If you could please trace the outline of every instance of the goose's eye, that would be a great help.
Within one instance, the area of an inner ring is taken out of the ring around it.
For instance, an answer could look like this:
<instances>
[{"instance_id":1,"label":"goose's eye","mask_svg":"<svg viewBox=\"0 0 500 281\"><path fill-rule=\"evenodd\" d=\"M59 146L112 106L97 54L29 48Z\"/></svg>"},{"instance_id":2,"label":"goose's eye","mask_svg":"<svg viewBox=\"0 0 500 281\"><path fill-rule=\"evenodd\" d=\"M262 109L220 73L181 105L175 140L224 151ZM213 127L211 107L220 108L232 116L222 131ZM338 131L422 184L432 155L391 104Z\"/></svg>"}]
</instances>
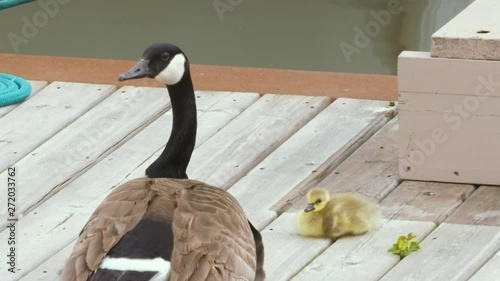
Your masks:
<instances>
[{"instance_id":1,"label":"goose's eye","mask_svg":"<svg viewBox=\"0 0 500 281\"><path fill-rule=\"evenodd\" d=\"M322 202L322 200L320 199L316 199L318 200L314 203L318 204Z\"/></svg>"},{"instance_id":2,"label":"goose's eye","mask_svg":"<svg viewBox=\"0 0 500 281\"><path fill-rule=\"evenodd\" d=\"M164 53L161 55L161 59L165 61L167 61L169 58L169 53Z\"/></svg>"}]
</instances>

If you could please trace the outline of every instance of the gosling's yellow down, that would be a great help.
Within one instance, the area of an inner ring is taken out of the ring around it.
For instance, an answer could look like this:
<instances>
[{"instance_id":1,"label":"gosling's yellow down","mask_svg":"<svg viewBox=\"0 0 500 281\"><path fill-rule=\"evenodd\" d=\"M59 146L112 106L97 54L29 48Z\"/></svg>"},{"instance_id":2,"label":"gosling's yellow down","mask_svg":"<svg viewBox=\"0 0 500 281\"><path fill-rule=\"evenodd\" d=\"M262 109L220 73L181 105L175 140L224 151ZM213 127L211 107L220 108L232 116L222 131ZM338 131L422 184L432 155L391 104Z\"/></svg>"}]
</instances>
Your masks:
<instances>
[{"instance_id":1,"label":"gosling's yellow down","mask_svg":"<svg viewBox=\"0 0 500 281\"><path fill-rule=\"evenodd\" d=\"M362 235L374 229L378 224L381 216L378 206L368 198L356 193L339 193L335 194L330 197L329 191L323 188L315 188L310 190L307 194L307 207L299 212L297 222L299 233L302 236L315 237L328 237L335 240L343 236L352 235Z\"/></svg>"}]
</instances>

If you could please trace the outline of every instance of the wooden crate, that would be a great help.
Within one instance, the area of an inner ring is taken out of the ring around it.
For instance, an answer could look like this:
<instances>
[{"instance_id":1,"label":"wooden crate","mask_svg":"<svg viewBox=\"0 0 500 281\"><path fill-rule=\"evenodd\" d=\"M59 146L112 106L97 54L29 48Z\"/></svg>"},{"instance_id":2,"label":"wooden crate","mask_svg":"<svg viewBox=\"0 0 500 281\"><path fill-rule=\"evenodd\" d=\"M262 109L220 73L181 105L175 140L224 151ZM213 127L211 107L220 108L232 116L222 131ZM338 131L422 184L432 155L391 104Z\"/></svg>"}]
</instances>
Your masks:
<instances>
[{"instance_id":1,"label":"wooden crate","mask_svg":"<svg viewBox=\"0 0 500 281\"><path fill-rule=\"evenodd\" d=\"M432 35L432 40L431 53L433 57L466 59L487 60L500 60L500 1L496 0L476 0L459 14Z\"/></svg>"},{"instance_id":2,"label":"wooden crate","mask_svg":"<svg viewBox=\"0 0 500 281\"><path fill-rule=\"evenodd\" d=\"M405 179L483 184L500 184L500 21L498 17L500 10L500 3L496 0L476 0L449 22L432 35L431 52L403 52L398 59L398 69L400 140L399 174Z\"/></svg>"},{"instance_id":3,"label":"wooden crate","mask_svg":"<svg viewBox=\"0 0 500 281\"><path fill-rule=\"evenodd\" d=\"M468 183L477 184L500 184L500 61L436 58L427 52L403 52L398 58L400 145L399 174L404 179Z\"/></svg>"}]
</instances>

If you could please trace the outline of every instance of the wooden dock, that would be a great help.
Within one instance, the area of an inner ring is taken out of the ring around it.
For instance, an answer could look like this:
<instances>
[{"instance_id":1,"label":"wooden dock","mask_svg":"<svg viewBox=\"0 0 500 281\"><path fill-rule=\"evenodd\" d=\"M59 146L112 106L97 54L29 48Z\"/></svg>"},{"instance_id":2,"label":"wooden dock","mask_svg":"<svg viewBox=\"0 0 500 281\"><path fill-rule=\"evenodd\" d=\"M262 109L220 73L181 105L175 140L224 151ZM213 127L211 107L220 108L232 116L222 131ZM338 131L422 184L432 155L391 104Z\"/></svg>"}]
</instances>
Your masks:
<instances>
[{"instance_id":1,"label":"wooden dock","mask_svg":"<svg viewBox=\"0 0 500 281\"><path fill-rule=\"evenodd\" d=\"M267 280L366 280L458 280L491 281L500 280L500 187L447 183L403 181L398 178L398 158L399 146L397 106L384 101L306 96L227 92L197 92L198 128L196 147L188 169L188 177L227 189L240 201L250 219L263 232ZM16 227L17 234L16 275L7 271L6 255L8 247L6 188L2 188L0 215L0 280L57 280L57 274L71 250L79 232L95 208L112 189L124 181L144 175L144 170L160 153L170 134L172 116L166 88L105 85L77 83L31 81L34 91L28 100L20 104L0 109L0 186L7 186L7 167L16 167L18 188L16 212L19 217ZM304 206L304 195L308 188L317 185L327 188L333 192L350 191L362 193L379 201L384 213L384 220L376 230L363 236L343 238L333 243L328 239L305 238L298 236L295 224L295 212ZM387 252L398 236L414 233L422 248L402 260Z\"/></svg>"}]
</instances>

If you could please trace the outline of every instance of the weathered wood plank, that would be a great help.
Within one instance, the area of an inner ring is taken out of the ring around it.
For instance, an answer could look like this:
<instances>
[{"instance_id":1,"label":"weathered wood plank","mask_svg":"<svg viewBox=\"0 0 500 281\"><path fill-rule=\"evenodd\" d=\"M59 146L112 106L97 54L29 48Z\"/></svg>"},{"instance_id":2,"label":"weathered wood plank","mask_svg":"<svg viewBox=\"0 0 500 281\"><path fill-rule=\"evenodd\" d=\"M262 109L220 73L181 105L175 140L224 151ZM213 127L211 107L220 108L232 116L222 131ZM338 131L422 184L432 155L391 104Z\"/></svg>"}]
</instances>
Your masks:
<instances>
[{"instance_id":1,"label":"weathered wood plank","mask_svg":"<svg viewBox=\"0 0 500 281\"><path fill-rule=\"evenodd\" d=\"M290 95L265 95L241 114L212 138L207 141L192 157L187 172L189 177L209 184L227 189L255 166L330 103L330 99L326 97L314 97ZM155 158L153 157L128 178L134 178L142 174L144 170Z\"/></svg>"},{"instance_id":2,"label":"weathered wood plank","mask_svg":"<svg viewBox=\"0 0 500 281\"><path fill-rule=\"evenodd\" d=\"M17 280L28 281L54 281L59 280L59 271L62 267L67 259L73 250L74 242L71 243L55 254L48 259L30 272L25 276Z\"/></svg>"},{"instance_id":3,"label":"weathered wood plank","mask_svg":"<svg viewBox=\"0 0 500 281\"><path fill-rule=\"evenodd\" d=\"M500 25L498 22L498 12L500 9L500 3L495 0L476 0L454 18L432 35L432 41L431 52L434 57L457 58L483 60L500 60L500 53L496 50L500 49Z\"/></svg>"},{"instance_id":4,"label":"weathered wood plank","mask_svg":"<svg viewBox=\"0 0 500 281\"><path fill-rule=\"evenodd\" d=\"M47 259L52 268L61 268L63 260L50 257L76 238L79 232L95 209L112 190L117 185L157 150L163 148L170 135L172 120L172 113L168 111L124 144L76 179L58 193L29 213L18 222L19 233L18 241L21 246L18 253L19 264L23 265L22 271L18 274L22 276ZM198 130L197 135L196 148L203 143L259 98L259 94L243 93L197 92ZM1 239L7 239L5 231L0 234ZM57 206L57 213L54 213L54 206Z\"/></svg>"},{"instance_id":5,"label":"weathered wood plank","mask_svg":"<svg viewBox=\"0 0 500 281\"><path fill-rule=\"evenodd\" d=\"M2 155L2 160L0 163L0 172L3 172L8 167L27 155L66 126L72 122L111 94L117 87L110 85L103 85L71 83L54 82L45 88L38 94L21 104L13 111L0 119L0 155Z\"/></svg>"},{"instance_id":6,"label":"weathered wood plank","mask_svg":"<svg viewBox=\"0 0 500 281\"><path fill-rule=\"evenodd\" d=\"M396 116L378 132L356 151L344 162L317 185L329 188L331 192L358 192L373 198L378 201L385 197L396 187L399 182L397 155L399 150L398 141L399 137L398 132L399 126L398 121L398 117Z\"/></svg>"},{"instance_id":7,"label":"weathered wood plank","mask_svg":"<svg viewBox=\"0 0 500 281\"><path fill-rule=\"evenodd\" d=\"M385 281L402 280L400 281L419 280L425 281L432 280L452 280L457 281L466 280L472 276L492 255L500 249L500 227L469 225L443 223L438 228L425 238L421 245L421 249L408 256L400 262L394 267L380 280Z\"/></svg>"},{"instance_id":8,"label":"weathered wood plank","mask_svg":"<svg viewBox=\"0 0 500 281\"><path fill-rule=\"evenodd\" d=\"M432 58L429 52L422 52L404 51L399 55L398 62L398 84L399 92L405 92L410 93L415 92L437 94L451 94L465 96L475 95L481 97L487 97L500 96L500 91L497 90L500 79L500 61L462 60L458 59ZM402 110L405 104L400 103Z\"/></svg>"},{"instance_id":9,"label":"weathered wood plank","mask_svg":"<svg viewBox=\"0 0 500 281\"><path fill-rule=\"evenodd\" d=\"M327 189L332 193L337 192L357 192L373 198L378 201L387 196L400 182L397 168L398 162L397 158L399 151L398 121L396 116L350 156L321 181L312 183L294 194L293 197L288 199L292 205L287 211L296 211L304 208L304 199L309 186L320 186Z\"/></svg>"},{"instance_id":10,"label":"weathered wood plank","mask_svg":"<svg viewBox=\"0 0 500 281\"><path fill-rule=\"evenodd\" d=\"M24 102L30 99L48 85L49 84L45 81L27 81L31 84L32 88L32 92L31 93ZM18 104L13 104L8 106L0 107L0 118L1 118L10 112L21 104L22 103L16 103Z\"/></svg>"},{"instance_id":11,"label":"weathered wood plank","mask_svg":"<svg viewBox=\"0 0 500 281\"><path fill-rule=\"evenodd\" d=\"M26 99L28 99L37 94L38 93L49 84L47 81L40 81L32 80L28 80L32 87L32 92L28 98Z\"/></svg>"},{"instance_id":12,"label":"weathered wood plank","mask_svg":"<svg viewBox=\"0 0 500 281\"><path fill-rule=\"evenodd\" d=\"M500 251L499 251L477 272L475 273L469 281L478 281L495 280L499 280L500 278Z\"/></svg>"},{"instance_id":13,"label":"weathered wood plank","mask_svg":"<svg viewBox=\"0 0 500 281\"><path fill-rule=\"evenodd\" d=\"M39 147L16 164L18 171L18 189L16 210L18 215L47 199L65 185L68 180L79 175L90 166L112 151L124 141L147 124L157 115L164 111L169 103L165 89L157 88L141 88L125 87L96 106ZM0 209L0 221L6 221L7 209ZM6 183L7 171L0 175L2 181ZM43 95L42 93L33 98L32 100ZM2 202L7 201L3 197Z\"/></svg>"},{"instance_id":14,"label":"weathered wood plank","mask_svg":"<svg viewBox=\"0 0 500 281\"><path fill-rule=\"evenodd\" d=\"M271 224L262 231L262 234L265 247L265 262L266 280L288 280L302 268L311 260L329 246L332 242L330 239L301 237L298 233L296 227L296 215L292 213L284 213Z\"/></svg>"},{"instance_id":15,"label":"weathered wood plank","mask_svg":"<svg viewBox=\"0 0 500 281\"><path fill-rule=\"evenodd\" d=\"M432 221L438 223L443 221L465 200L473 193L474 187L470 185L454 184L427 182L403 181L399 186L384 199L382 200L381 205L385 218L405 220Z\"/></svg>"},{"instance_id":16,"label":"weathered wood plank","mask_svg":"<svg viewBox=\"0 0 500 281\"><path fill-rule=\"evenodd\" d=\"M388 102L345 99L338 99L320 113L232 187L229 190L242 204L249 218L259 230L276 217L276 212L285 202L280 202L285 196L296 188L300 188L339 164L343 161L366 140L370 137L392 118L395 108L390 106Z\"/></svg>"},{"instance_id":17,"label":"weathered wood plank","mask_svg":"<svg viewBox=\"0 0 500 281\"><path fill-rule=\"evenodd\" d=\"M399 236L406 235L410 232L417 236L414 240L420 242L434 229L435 224L431 222L405 221L399 220L384 220L378 229L371 233L360 236L342 238L337 241L319 256L315 259L294 278L292 280L296 281L323 280L349 281L353 280L374 281L379 279L396 264L400 261L399 257L389 253L387 251L397 239Z\"/></svg>"},{"instance_id":18,"label":"weathered wood plank","mask_svg":"<svg viewBox=\"0 0 500 281\"><path fill-rule=\"evenodd\" d=\"M460 206L457 209L447 220L448 223L481 225L500 226L500 187L496 186L481 186Z\"/></svg>"},{"instance_id":19,"label":"weathered wood plank","mask_svg":"<svg viewBox=\"0 0 500 281\"><path fill-rule=\"evenodd\" d=\"M427 115L433 114L437 115L436 119L440 118L443 122L443 129L459 126L456 118L462 114L464 120L473 117L479 117L482 115L497 115L497 110L500 106L500 97L492 96L486 98L471 96L465 97L461 95L457 95L452 93L433 93L411 92L400 92L399 101L399 110L414 114ZM433 127L429 129L435 129Z\"/></svg>"}]
</instances>

